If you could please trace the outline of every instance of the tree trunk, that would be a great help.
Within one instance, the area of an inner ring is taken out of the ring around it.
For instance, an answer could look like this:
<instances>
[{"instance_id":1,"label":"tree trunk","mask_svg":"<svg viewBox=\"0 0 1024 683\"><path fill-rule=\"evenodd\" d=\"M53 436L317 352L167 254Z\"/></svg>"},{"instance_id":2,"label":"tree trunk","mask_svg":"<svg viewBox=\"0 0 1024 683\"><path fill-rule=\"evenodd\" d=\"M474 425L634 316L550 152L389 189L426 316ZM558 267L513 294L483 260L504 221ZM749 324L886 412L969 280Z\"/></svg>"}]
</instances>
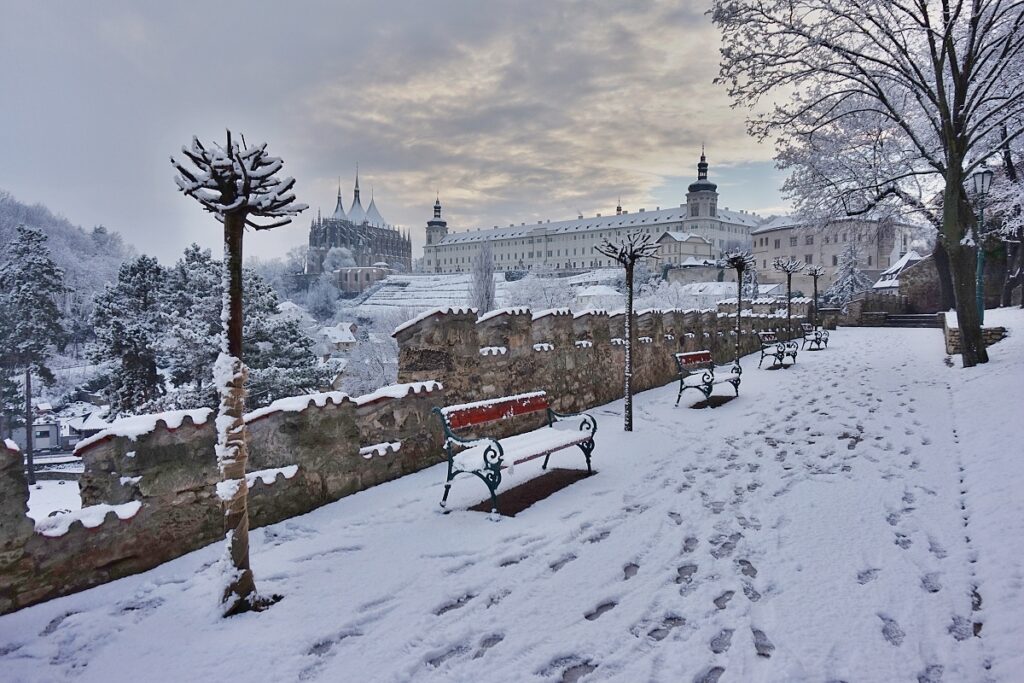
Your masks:
<instances>
[{"instance_id":1,"label":"tree trunk","mask_svg":"<svg viewBox=\"0 0 1024 683\"><path fill-rule=\"evenodd\" d=\"M932 252L934 262L938 276L939 288L939 311L947 311L955 308L956 303L951 272L951 267L948 252L942 242L942 235L940 235Z\"/></svg>"},{"instance_id":2,"label":"tree trunk","mask_svg":"<svg viewBox=\"0 0 1024 683\"><path fill-rule=\"evenodd\" d=\"M625 266L627 295L626 312L624 324L625 348L624 395L624 431L631 432L633 424L632 403L633 342L633 327L632 323L633 313L633 264L628 262Z\"/></svg>"},{"instance_id":3,"label":"tree trunk","mask_svg":"<svg viewBox=\"0 0 1024 683\"><path fill-rule=\"evenodd\" d=\"M30 486L36 483L35 477L33 454L33 428L34 424L32 407L31 402L31 365L26 367L24 384L25 388L25 450L27 477L27 481Z\"/></svg>"},{"instance_id":4,"label":"tree trunk","mask_svg":"<svg viewBox=\"0 0 1024 683\"><path fill-rule=\"evenodd\" d=\"M787 272L787 341L792 340L791 309L791 299L792 301L791 287L792 273Z\"/></svg>"},{"instance_id":5,"label":"tree trunk","mask_svg":"<svg viewBox=\"0 0 1024 683\"><path fill-rule=\"evenodd\" d=\"M977 257L973 249L961 244L961 238L967 233L963 228L973 221L973 213L964 195L960 174L951 167L947 174L943 210L943 229L955 296L963 367L971 367L989 361L983 339L976 297L975 277L977 266Z\"/></svg>"},{"instance_id":6,"label":"tree trunk","mask_svg":"<svg viewBox=\"0 0 1024 683\"><path fill-rule=\"evenodd\" d=\"M224 332L226 336L226 357L218 358L220 402L218 418L218 460L223 484L217 488L224 507L224 523L229 557L233 571L222 596L222 604L225 616L231 616L257 607L254 579L250 566L249 553L246 469L247 461L247 435L244 421L246 369L242 361L242 241L244 230L244 216L228 214L224 221L226 285L227 295L224 304L227 308Z\"/></svg>"}]
</instances>

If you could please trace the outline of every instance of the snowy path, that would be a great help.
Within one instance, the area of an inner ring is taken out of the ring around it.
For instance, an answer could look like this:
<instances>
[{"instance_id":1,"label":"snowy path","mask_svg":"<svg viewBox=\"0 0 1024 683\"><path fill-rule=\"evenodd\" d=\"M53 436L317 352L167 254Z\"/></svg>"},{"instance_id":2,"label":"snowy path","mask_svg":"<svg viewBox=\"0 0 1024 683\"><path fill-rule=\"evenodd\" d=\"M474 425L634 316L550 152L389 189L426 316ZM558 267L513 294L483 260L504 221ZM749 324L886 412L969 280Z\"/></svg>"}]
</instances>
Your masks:
<instances>
[{"instance_id":1,"label":"snowy path","mask_svg":"<svg viewBox=\"0 0 1024 683\"><path fill-rule=\"evenodd\" d=\"M6 680L205 680L235 675L253 680L392 681L600 681L1009 681L1020 671L1021 538L999 547L999 516L1020 518L1021 504L991 506L983 492L1022 472L1008 469L1012 454L980 456L990 439L974 418L988 395L980 382L968 393L953 393L964 371L944 365L940 334L934 330L841 329L827 351L801 353L797 365L785 371L760 371L748 357L739 399L713 410L674 409L675 386L638 395L635 433L621 433L621 402L598 408L597 475L579 482L513 518L494 522L475 512L436 513L443 471L437 467L367 491L300 518L254 532L253 562L261 590L286 595L270 612L222 621L214 616L217 547L210 547L141 575L0 618L0 664ZM996 347L990 377L1011 375L998 402L1020 406L1021 339L1008 339ZM455 508L483 499L484 489L469 478L452 489ZM1020 442L1024 426L992 416L1006 443ZM581 454L568 451L551 458L556 466L582 467ZM537 466L517 468L512 484L536 474Z\"/></svg>"}]
</instances>

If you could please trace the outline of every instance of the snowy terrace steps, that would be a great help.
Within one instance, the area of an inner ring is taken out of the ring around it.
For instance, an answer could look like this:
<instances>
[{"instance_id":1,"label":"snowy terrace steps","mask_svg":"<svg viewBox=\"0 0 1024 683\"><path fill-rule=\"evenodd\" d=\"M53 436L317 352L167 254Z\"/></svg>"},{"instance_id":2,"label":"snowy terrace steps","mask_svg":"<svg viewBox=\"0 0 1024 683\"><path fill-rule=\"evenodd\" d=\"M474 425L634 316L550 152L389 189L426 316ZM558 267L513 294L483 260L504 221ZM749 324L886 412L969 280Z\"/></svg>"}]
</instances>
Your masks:
<instances>
[{"instance_id":1,"label":"snowy terrace steps","mask_svg":"<svg viewBox=\"0 0 1024 683\"><path fill-rule=\"evenodd\" d=\"M931 328L942 329L942 321L937 314L886 314L885 319L884 326L889 327L916 328Z\"/></svg>"}]
</instances>

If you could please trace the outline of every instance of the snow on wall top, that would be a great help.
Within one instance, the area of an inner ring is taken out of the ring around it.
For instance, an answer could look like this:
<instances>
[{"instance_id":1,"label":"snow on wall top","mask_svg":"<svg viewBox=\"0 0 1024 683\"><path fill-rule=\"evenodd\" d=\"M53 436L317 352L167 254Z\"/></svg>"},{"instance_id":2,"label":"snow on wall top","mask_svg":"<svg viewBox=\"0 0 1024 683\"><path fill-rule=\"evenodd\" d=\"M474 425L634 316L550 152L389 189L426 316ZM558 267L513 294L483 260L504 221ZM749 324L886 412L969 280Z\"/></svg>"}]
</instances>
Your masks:
<instances>
[{"instance_id":1,"label":"snow on wall top","mask_svg":"<svg viewBox=\"0 0 1024 683\"><path fill-rule=\"evenodd\" d=\"M403 398L411 394L429 393L443 388L442 383L435 381L426 381L389 385L378 389L373 392L355 397L339 391L323 392L279 399L268 405L246 414L244 420L248 423L277 412L301 412L313 405L319 408L325 407L329 402L334 405L340 405L347 401L359 406L365 405L384 398Z\"/></svg>"},{"instance_id":2,"label":"snow on wall top","mask_svg":"<svg viewBox=\"0 0 1024 683\"><path fill-rule=\"evenodd\" d=\"M526 307L511 307L492 310L478 317L477 324L502 315L523 315L529 313L530 309Z\"/></svg>"},{"instance_id":3,"label":"snow on wall top","mask_svg":"<svg viewBox=\"0 0 1024 683\"><path fill-rule=\"evenodd\" d=\"M608 311L604 309L587 309L574 314L574 319L580 318L584 316L593 315L601 315L606 316L608 315Z\"/></svg>"},{"instance_id":4,"label":"snow on wall top","mask_svg":"<svg viewBox=\"0 0 1024 683\"><path fill-rule=\"evenodd\" d=\"M392 335L393 336L406 329L422 321L435 315L452 314L466 314L471 313L476 314L477 309L466 307L439 307L423 312L414 318L396 327Z\"/></svg>"},{"instance_id":5,"label":"snow on wall top","mask_svg":"<svg viewBox=\"0 0 1024 683\"><path fill-rule=\"evenodd\" d=\"M98 442L111 437L126 437L134 441L140 436L150 433L155 430L159 423L163 422L168 430L178 429L184 421L186 417L190 418L193 424L198 425L204 424L212 414L213 410L209 408L198 408L200 409L170 411L159 413L134 416L118 419L111 423L109 427L88 438L81 440L75 445L74 452L78 452Z\"/></svg>"},{"instance_id":6,"label":"snow on wall top","mask_svg":"<svg viewBox=\"0 0 1024 683\"><path fill-rule=\"evenodd\" d=\"M541 318L553 315L571 315L571 310L568 308L551 308L538 311L533 313L532 320L537 320Z\"/></svg>"},{"instance_id":7,"label":"snow on wall top","mask_svg":"<svg viewBox=\"0 0 1024 683\"><path fill-rule=\"evenodd\" d=\"M117 505L99 504L68 512L61 513L37 520L35 524L35 532L47 537L56 537L65 535L70 529L73 523L78 521L86 528L95 528L104 523L108 514L112 511L119 520L126 520L135 516L141 508L142 504L139 500Z\"/></svg>"}]
</instances>

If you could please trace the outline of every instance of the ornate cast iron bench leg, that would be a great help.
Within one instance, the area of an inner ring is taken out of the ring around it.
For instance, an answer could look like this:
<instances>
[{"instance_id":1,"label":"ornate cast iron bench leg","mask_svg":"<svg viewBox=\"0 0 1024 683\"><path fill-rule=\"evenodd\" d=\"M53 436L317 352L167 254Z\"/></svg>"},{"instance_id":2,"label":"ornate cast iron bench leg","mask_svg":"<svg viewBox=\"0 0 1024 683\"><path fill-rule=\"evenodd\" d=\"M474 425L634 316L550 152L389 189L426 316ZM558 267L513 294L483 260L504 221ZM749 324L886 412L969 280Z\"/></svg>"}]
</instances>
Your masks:
<instances>
[{"instance_id":1,"label":"ornate cast iron bench leg","mask_svg":"<svg viewBox=\"0 0 1024 683\"><path fill-rule=\"evenodd\" d=\"M591 455L595 447L593 439L578 444L581 450L583 451L587 465L588 473L592 473L591 462Z\"/></svg>"}]
</instances>

